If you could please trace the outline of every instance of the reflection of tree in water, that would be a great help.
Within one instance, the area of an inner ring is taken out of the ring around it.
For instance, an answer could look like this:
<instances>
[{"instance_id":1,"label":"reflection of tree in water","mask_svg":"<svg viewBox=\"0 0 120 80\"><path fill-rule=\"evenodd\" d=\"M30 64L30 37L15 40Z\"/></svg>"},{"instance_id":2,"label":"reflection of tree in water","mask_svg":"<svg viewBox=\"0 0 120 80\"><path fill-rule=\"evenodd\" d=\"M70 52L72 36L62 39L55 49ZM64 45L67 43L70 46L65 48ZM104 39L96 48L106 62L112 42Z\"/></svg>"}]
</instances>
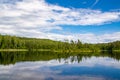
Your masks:
<instances>
[{"instance_id":1,"label":"reflection of tree in water","mask_svg":"<svg viewBox=\"0 0 120 80\"><path fill-rule=\"evenodd\" d=\"M65 63L72 62L70 63L77 62L79 63L83 58L91 58L93 56L100 57L100 56L104 57L108 57L113 58L117 60L120 60L120 53L112 53L108 52L110 53L105 52L99 53L62 53L48 52L0 52L0 64L6 65L11 64L15 64L16 62L25 61L47 61L55 59L59 61L60 62L62 62L63 59L65 62Z\"/></svg>"}]
</instances>

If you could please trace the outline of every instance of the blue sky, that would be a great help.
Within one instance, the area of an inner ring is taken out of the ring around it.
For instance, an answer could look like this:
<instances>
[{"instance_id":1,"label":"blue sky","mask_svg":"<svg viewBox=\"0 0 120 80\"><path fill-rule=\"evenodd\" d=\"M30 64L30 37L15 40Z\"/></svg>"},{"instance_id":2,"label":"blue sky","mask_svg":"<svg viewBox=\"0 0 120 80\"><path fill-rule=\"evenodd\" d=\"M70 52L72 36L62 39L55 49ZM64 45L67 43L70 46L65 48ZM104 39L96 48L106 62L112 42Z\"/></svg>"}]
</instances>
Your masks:
<instances>
[{"instance_id":1,"label":"blue sky","mask_svg":"<svg viewBox=\"0 0 120 80\"><path fill-rule=\"evenodd\" d=\"M60 6L72 8L77 8L77 9L81 8L85 8L86 10L86 8L96 10L100 10L104 12L109 11L115 11L120 9L120 0L46 0L48 3L52 4L56 4ZM67 26L65 25L61 27L65 29L64 30L69 32L76 33L80 33L78 32L82 33L86 33L88 32L97 34L110 33L119 32L120 30L120 22L116 22L118 21L112 23L101 25L87 25L83 26L77 25L78 26L71 25Z\"/></svg>"},{"instance_id":2,"label":"blue sky","mask_svg":"<svg viewBox=\"0 0 120 80\"><path fill-rule=\"evenodd\" d=\"M48 2L52 4L56 4L60 6L72 8L88 8L95 9L99 9L103 11L108 11L116 9L119 9L120 7L120 1L118 0L45 0Z\"/></svg>"},{"instance_id":3,"label":"blue sky","mask_svg":"<svg viewBox=\"0 0 120 80\"><path fill-rule=\"evenodd\" d=\"M62 41L66 39L71 40L81 40L82 42L95 43L111 42L112 41L120 40L120 0L0 0L0 33L2 34L6 34L20 36L38 38L43 38L55 40L62 40Z\"/></svg>"}]
</instances>

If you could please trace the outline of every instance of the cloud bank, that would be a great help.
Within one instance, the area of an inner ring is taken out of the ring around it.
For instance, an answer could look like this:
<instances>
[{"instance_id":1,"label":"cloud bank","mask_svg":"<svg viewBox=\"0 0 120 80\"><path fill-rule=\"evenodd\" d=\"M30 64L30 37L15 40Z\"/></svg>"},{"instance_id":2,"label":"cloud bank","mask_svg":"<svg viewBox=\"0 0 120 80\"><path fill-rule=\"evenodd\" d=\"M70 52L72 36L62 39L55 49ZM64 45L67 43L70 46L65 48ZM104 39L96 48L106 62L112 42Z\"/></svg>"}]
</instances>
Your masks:
<instances>
[{"instance_id":1,"label":"cloud bank","mask_svg":"<svg viewBox=\"0 0 120 80\"><path fill-rule=\"evenodd\" d=\"M12 1L11 0L12 3L6 1L6 3L3 3L1 0L0 9L0 33L5 34L15 35L20 36L29 37L44 38L56 40L73 39L75 40L78 39L82 40L86 42L106 42L106 40L111 41L116 40L120 40L120 36L113 36L116 34L120 35L120 32L118 32L111 34L97 35L89 33L85 34L67 34L53 33L52 30L61 31L64 29L60 26L63 25L78 25L82 26L93 25L102 25L104 24L113 22L118 21L120 20L120 12L116 11L117 12L103 12L99 10L83 9L79 8L81 9L68 8L62 7L57 5L49 4L44 0L21 0L23 1L13 0L17 2L14 2L14 5ZM75 35L75 39L74 37Z\"/></svg>"}]
</instances>

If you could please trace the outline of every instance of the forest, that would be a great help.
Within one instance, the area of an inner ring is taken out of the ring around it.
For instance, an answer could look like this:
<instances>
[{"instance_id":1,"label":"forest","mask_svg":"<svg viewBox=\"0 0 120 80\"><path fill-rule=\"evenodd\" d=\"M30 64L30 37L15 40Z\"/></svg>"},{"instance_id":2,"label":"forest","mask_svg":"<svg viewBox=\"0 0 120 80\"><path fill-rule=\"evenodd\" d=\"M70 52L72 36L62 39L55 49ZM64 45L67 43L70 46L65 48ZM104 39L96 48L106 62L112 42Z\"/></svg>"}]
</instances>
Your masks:
<instances>
[{"instance_id":1,"label":"forest","mask_svg":"<svg viewBox=\"0 0 120 80\"><path fill-rule=\"evenodd\" d=\"M80 40L76 41L71 40L71 41L66 40L64 41L55 41L47 39L30 38L23 37L19 37L7 35L0 35L0 48L1 50L6 49L25 49L30 51L31 49L31 51L34 50L39 50L43 49L44 50L59 51L64 51L68 52L66 51L71 52L69 51L73 52L71 51L75 52L74 51L78 52L76 51L81 52L79 51L84 52L91 52L106 51L120 51L120 41L118 41L107 43L89 44L91 43L82 43Z\"/></svg>"}]
</instances>

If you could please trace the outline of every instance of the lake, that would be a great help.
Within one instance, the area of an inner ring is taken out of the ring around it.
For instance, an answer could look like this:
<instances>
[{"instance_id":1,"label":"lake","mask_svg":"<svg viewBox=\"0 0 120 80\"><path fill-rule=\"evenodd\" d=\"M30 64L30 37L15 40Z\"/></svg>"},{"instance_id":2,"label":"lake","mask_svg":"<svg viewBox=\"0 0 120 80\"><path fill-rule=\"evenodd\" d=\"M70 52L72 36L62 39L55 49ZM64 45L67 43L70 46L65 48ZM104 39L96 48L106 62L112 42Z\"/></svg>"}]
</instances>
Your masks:
<instances>
[{"instance_id":1,"label":"lake","mask_svg":"<svg viewBox=\"0 0 120 80\"><path fill-rule=\"evenodd\" d=\"M0 80L120 80L120 53L110 53L112 52L106 53L107 52L101 53L64 53L46 52L0 52Z\"/></svg>"}]
</instances>

